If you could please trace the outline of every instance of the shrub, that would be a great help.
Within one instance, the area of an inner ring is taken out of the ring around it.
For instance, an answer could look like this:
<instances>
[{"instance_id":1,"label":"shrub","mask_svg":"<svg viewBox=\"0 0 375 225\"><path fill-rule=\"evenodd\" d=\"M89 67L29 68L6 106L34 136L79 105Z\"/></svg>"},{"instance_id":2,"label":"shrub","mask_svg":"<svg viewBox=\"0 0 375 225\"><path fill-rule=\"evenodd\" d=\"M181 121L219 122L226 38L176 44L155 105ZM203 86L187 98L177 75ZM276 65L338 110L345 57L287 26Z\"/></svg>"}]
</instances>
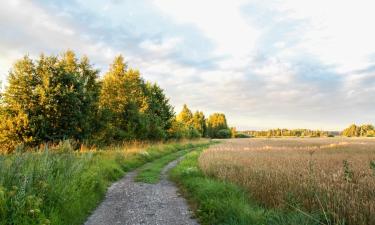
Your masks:
<instances>
[{"instance_id":1,"label":"shrub","mask_svg":"<svg viewBox=\"0 0 375 225\"><path fill-rule=\"evenodd\" d=\"M236 133L235 138L250 138L250 136L246 134L242 133Z\"/></svg>"},{"instance_id":2,"label":"shrub","mask_svg":"<svg viewBox=\"0 0 375 225\"><path fill-rule=\"evenodd\" d=\"M231 137L231 133L229 129L222 129L218 131L217 132L215 136L217 138L229 138Z\"/></svg>"}]
</instances>

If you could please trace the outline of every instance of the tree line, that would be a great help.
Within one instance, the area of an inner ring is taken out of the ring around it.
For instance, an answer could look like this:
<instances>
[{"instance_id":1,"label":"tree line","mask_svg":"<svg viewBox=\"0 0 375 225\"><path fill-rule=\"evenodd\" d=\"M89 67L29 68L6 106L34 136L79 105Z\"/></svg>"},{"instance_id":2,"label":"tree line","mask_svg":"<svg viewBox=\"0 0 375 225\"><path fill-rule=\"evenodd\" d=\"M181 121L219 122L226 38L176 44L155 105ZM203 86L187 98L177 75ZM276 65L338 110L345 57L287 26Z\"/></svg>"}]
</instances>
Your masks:
<instances>
[{"instance_id":1,"label":"tree line","mask_svg":"<svg viewBox=\"0 0 375 225\"><path fill-rule=\"evenodd\" d=\"M366 124L358 126L356 124L352 124L347 128L343 130L341 134L344 136L351 137L375 137L375 130L374 126L370 124Z\"/></svg>"},{"instance_id":2,"label":"tree line","mask_svg":"<svg viewBox=\"0 0 375 225\"><path fill-rule=\"evenodd\" d=\"M191 110L184 103L182 110L176 117L176 119L173 124L173 130L176 130L175 134L183 135L190 138L200 137L221 138L230 138L232 135L227 123L226 116L222 113L215 113L211 114L207 119L202 111L197 111L193 114ZM180 138L179 136L174 138Z\"/></svg>"},{"instance_id":3,"label":"tree line","mask_svg":"<svg viewBox=\"0 0 375 225\"><path fill-rule=\"evenodd\" d=\"M271 130L257 131L244 131L245 134L255 137L326 137L332 135L327 131L318 130L302 129L269 129Z\"/></svg>"},{"instance_id":4,"label":"tree line","mask_svg":"<svg viewBox=\"0 0 375 225\"><path fill-rule=\"evenodd\" d=\"M244 131L240 133L245 134L251 137L284 137L282 136L289 137L287 136L296 137L330 137L338 135L349 137L375 137L375 128L372 124L367 124L359 125L353 124L341 131L342 132L336 131L324 131L320 130L300 129L274 129L259 131Z\"/></svg>"},{"instance_id":5,"label":"tree line","mask_svg":"<svg viewBox=\"0 0 375 225\"><path fill-rule=\"evenodd\" d=\"M144 80L138 70L129 67L121 55L116 57L103 77L99 77L100 71L94 67L86 56L78 59L73 51L67 51L57 56L53 55L49 56L42 54L37 60L33 60L29 56L25 56L14 64L8 75L8 82L0 97L0 145L3 150L12 151L19 145L35 146L48 142L56 142L67 139L94 144L106 144L116 142L135 140L158 140L186 138L207 137L218 138L231 136L224 114L214 113L207 120L202 112L198 111L193 114L185 104L181 113L176 116L173 108L163 90L156 84Z\"/></svg>"}]
</instances>

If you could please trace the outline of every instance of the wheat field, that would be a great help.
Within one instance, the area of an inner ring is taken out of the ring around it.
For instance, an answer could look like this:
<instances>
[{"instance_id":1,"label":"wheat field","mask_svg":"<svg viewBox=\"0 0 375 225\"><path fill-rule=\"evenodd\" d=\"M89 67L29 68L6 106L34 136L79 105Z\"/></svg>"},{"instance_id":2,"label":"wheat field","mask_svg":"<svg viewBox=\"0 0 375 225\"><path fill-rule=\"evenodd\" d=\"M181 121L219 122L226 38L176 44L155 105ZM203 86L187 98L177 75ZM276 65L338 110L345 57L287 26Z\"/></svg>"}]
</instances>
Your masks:
<instances>
[{"instance_id":1,"label":"wheat field","mask_svg":"<svg viewBox=\"0 0 375 225\"><path fill-rule=\"evenodd\" d=\"M375 139L367 138L309 138L303 139L293 138L263 139L236 139L228 140L218 145L213 146L202 154L199 159L199 165L206 175L236 183L245 188L253 199L265 206L285 210L296 210L307 216L318 213L322 216L326 224L375 224Z\"/></svg>"}]
</instances>

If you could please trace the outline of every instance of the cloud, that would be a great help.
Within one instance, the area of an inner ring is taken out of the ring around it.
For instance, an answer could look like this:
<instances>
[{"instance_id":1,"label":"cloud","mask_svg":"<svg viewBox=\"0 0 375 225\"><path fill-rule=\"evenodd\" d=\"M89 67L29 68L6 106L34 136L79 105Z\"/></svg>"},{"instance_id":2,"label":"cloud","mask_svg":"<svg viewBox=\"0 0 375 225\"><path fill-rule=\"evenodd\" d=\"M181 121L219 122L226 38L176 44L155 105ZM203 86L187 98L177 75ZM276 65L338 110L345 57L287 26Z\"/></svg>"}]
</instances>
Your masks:
<instances>
[{"instance_id":1,"label":"cloud","mask_svg":"<svg viewBox=\"0 0 375 225\"><path fill-rule=\"evenodd\" d=\"M104 73L115 55L123 54L131 66L139 68L146 79L160 84L166 91L178 111L184 102L193 108L209 113L220 111L227 113L230 124L240 129L282 127L303 127L323 129L340 129L353 122L362 123L374 123L375 71L374 66L375 50L375 33L371 30L375 15L371 11L374 6L373 1L351 2L318 0L314 1L284 0L261 1L257 0L190 1L144 0L137 1L125 0L102 1L98 0L40 0L34 1L17 0L4 2L0 10L0 24L2 31L0 38L0 73L3 80L15 59L27 53L34 57L41 53L56 54L68 48L89 56L93 63Z\"/></svg>"}]
</instances>

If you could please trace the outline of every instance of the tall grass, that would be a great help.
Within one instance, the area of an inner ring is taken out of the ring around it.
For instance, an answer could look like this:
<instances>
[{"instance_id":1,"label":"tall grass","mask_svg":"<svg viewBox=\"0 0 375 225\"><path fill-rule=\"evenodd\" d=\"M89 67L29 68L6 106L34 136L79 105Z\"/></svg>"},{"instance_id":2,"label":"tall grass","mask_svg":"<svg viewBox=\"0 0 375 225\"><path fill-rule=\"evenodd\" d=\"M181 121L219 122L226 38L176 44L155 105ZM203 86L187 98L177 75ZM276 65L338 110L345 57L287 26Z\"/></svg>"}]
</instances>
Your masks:
<instances>
[{"instance_id":1,"label":"tall grass","mask_svg":"<svg viewBox=\"0 0 375 225\"><path fill-rule=\"evenodd\" d=\"M305 214L319 212L324 218L324 224L375 224L375 140L369 139L326 139L258 139L230 141L203 152L199 160L200 168L209 176L236 183L247 189L252 198L266 206L286 210L293 210Z\"/></svg>"},{"instance_id":2,"label":"tall grass","mask_svg":"<svg viewBox=\"0 0 375 225\"><path fill-rule=\"evenodd\" d=\"M105 151L85 149L81 151L73 151L69 142L65 142L52 148L46 147L35 152L18 153L0 156L0 225L11 224L24 225L43 224L63 224L70 225L83 223L88 215L103 197L107 187L110 183L124 175L125 172L162 156L171 153L187 148L192 148L192 144L162 144L137 147L135 145L122 147L118 146Z\"/></svg>"}]
</instances>

